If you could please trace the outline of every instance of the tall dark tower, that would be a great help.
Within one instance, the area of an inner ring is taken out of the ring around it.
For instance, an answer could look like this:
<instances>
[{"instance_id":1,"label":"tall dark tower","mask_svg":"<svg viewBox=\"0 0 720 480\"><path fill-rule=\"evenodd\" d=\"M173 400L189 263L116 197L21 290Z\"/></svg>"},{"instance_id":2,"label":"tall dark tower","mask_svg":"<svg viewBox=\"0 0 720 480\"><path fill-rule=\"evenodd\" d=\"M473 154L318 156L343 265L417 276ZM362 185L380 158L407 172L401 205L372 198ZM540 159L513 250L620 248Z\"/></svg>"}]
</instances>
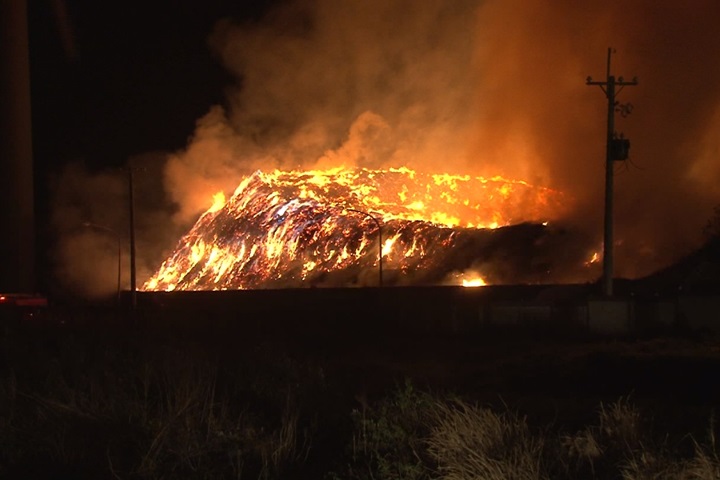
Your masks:
<instances>
[{"instance_id":1,"label":"tall dark tower","mask_svg":"<svg viewBox=\"0 0 720 480\"><path fill-rule=\"evenodd\" d=\"M33 164L31 121L30 78L27 9L26 0L0 0L0 288L0 292L32 293L35 288L35 256Z\"/></svg>"}]
</instances>

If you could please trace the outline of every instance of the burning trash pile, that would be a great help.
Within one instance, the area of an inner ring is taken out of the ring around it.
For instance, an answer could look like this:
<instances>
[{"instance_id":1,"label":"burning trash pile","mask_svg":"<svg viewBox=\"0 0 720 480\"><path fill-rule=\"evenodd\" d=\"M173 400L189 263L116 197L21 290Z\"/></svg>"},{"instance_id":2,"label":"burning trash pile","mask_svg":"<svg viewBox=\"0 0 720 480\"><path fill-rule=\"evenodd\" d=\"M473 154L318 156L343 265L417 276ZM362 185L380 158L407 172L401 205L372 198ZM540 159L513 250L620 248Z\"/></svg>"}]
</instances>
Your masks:
<instances>
[{"instance_id":1,"label":"burning trash pile","mask_svg":"<svg viewBox=\"0 0 720 480\"><path fill-rule=\"evenodd\" d=\"M226 202L223 193L216 194L214 204L197 221L154 275L142 286L145 291L223 290L325 286L330 287L385 285L409 285L450 283L472 285L538 280L545 267L531 264L527 252L546 235L546 221L556 217L563 207L563 195L559 192L515 180L417 172L407 168L375 169L342 167L328 170L256 172L244 179Z\"/></svg>"}]
</instances>

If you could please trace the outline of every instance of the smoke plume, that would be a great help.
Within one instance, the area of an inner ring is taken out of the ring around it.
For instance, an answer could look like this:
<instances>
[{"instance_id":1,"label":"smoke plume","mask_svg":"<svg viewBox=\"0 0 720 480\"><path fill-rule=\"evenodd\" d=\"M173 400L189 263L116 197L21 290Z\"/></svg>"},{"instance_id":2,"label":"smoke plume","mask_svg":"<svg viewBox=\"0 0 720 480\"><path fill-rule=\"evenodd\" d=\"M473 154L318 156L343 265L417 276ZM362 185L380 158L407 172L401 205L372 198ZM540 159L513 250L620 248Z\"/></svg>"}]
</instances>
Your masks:
<instances>
[{"instance_id":1,"label":"smoke plume","mask_svg":"<svg viewBox=\"0 0 720 480\"><path fill-rule=\"evenodd\" d=\"M129 290L131 263L129 247L131 234L129 217L130 205L127 167L94 172L79 161L67 165L53 177L52 186L53 208L50 229L55 242L51 247L51 261L53 265L53 294L62 298L78 296L82 298L103 299L114 298L120 290ZM134 218L136 245L135 265L138 285L151 275L159 259L166 256L182 232L181 228L173 222L167 212L175 209L165 200L160 181L160 172L165 166L167 152L153 152L130 158L127 165L134 170L134 203L136 207Z\"/></svg>"},{"instance_id":2,"label":"smoke plume","mask_svg":"<svg viewBox=\"0 0 720 480\"><path fill-rule=\"evenodd\" d=\"M179 207L175 220L187 224L211 204L211 195L219 190L231 193L243 175L258 169L345 165L406 166L423 171L503 175L562 190L571 201L570 215L555 220L601 241L607 100L601 89L585 85L586 76L605 80L608 47L613 47L612 74L629 79L637 75L640 85L623 89L617 101L635 107L627 118L616 115L616 129L631 140L630 162L616 164L616 238L618 245L617 275L637 276L668 263L696 244L713 205L720 201L720 61L714 53L720 49L715 23L720 16L720 4L712 0L692 0L685 2L588 2L528 0L348 0L309 0L282 3L258 23L235 23L230 18L219 22L209 39L210 48L238 81L228 89L226 105L212 107L200 121L186 149L171 156L165 169L166 189Z\"/></svg>"},{"instance_id":3,"label":"smoke plume","mask_svg":"<svg viewBox=\"0 0 720 480\"><path fill-rule=\"evenodd\" d=\"M630 162L616 164L615 200L616 236L619 258L617 274L634 276L671 261L699 240L702 228L720 194L716 179L720 178L718 95L720 91L720 61L707 54L720 48L720 39L712 25L720 12L718 3L700 0L677 4L666 2L552 2L511 0L486 2L478 11L477 55L483 77L476 98L475 150L491 171L497 169L521 175L540 174L551 185L572 195L577 203L571 221L587 230L599 232L601 226L604 182L606 97L598 87L586 87L583 80L590 74L596 80L605 80L607 47L613 46L612 74L629 79L637 75L640 85L627 88L616 97L621 104L629 102L635 107L627 119L616 114L616 130L631 140Z\"/></svg>"}]
</instances>

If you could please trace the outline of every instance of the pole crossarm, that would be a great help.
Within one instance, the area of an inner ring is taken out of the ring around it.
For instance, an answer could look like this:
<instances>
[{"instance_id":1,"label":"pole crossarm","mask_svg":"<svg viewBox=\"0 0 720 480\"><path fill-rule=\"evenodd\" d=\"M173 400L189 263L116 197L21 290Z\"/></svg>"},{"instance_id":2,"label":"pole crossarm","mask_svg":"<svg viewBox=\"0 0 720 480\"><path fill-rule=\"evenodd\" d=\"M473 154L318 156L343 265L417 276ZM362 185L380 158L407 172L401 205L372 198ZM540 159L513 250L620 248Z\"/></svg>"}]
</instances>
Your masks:
<instances>
[{"instance_id":1,"label":"pole crossarm","mask_svg":"<svg viewBox=\"0 0 720 480\"><path fill-rule=\"evenodd\" d=\"M638 80L636 76L630 81L624 81L623 77L620 77L614 81L616 86L633 86L638 85ZM593 81L589 76L586 82L586 85L594 85L607 86L609 82L607 81L603 82L597 81Z\"/></svg>"},{"instance_id":2,"label":"pole crossarm","mask_svg":"<svg viewBox=\"0 0 720 480\"><path fill-rule=\"evenodd\" d=\"M637 77L633 77L631 81L627 81L621 76L617 78L611 74L611 57L613 52L613 48L608 48L607 63L607 75L605 81L595 81L589 76L586 80L586 85L593 86L599 86L604 93L608 101L607 118L606 149L606 166L604 228L603 255L603 276L602 283L604 296L613 297L613 274L614 270L613 261L613 190L614 177L613 162L617 160L626 160L629 147L629 140L622 138L616 138L614 120L614 116L617 105L616 97L625 86L634 86L638 84Z\"/></svg>"},{"instance_id":3,"label":"pole crossarm","mask_svg":"<svg viewBox=\"0 0 720 480\"><path fill-rule=\"evenodd\" d=\"M625 86L634 86L638 85L638 81L637 77L633 77L632 81L625 81L622 76L612 82L615 87L621 87L613 94L616 96L620 93ZM607 88L611 83L610 79L604 82L598 81L593 81L591 77L588 77L586 81L586 85L593 86L599 86L606 96L610 96Z\"/></svg>"}]
</instances>

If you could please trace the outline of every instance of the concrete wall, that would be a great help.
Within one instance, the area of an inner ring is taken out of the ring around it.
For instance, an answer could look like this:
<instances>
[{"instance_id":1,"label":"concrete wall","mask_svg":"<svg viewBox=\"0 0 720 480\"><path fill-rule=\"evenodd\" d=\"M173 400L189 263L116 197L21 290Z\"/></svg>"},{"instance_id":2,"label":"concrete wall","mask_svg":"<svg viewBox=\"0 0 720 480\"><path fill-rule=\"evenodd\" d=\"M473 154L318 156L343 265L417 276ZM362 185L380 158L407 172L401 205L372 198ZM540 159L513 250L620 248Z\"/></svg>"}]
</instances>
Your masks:
<instances>
[{"instance_id":1,"label":"concrete wall","mask_svg":"<svg viewBox=\"0 0 720 480\"><path fill-rule=\"evenodd\" d=\"M587 301L587 326L590 331L602 334L614 335L631 333L635 327L635 311L633 301L614 299L599 299Z\"/></svg>"},{"instance_id":2,"label":"concrete wall","mask_svg":"<svg viewBox=\"0 0 720 480\"><path fill-rule=\"evenodd\" d=\"M714 331L720 331L720 296L682 296L677 299L677 310L676 317L679 324L690 329L706 329Z\"/></svg>"},{"instance_id":3,"label":"concrete wall","mask_svg":"<svg viewBox=\"0 0 720 480\"><path fill-rule=\"evenodd\" d=\"M621 298L607 300L580 295L571 299L555 300L525 300L532 297L523 292L519 295L504 295L502 290L483 292L468 292L461 288L392 288L380 289L316 289L271 291L209 292L193 292L178 294L140 294L141 310L155 310L170 319L195 311L201 311L243 329L261 328L300 333L340 330L357 333L439 335L462 335L496 329L504 329L534 332L545 331L559 334L582 331L606 335L620 335L648 332L666 331L677 326L720 331L720 296L685 296L673 299Z\"/></svg>"},{"instance_id":4,"label":"concrete wall","mask_svg":"<svg viewBox=\"0 0 720 480\"><path fill-rule=\"evenodd\" d=\"M447 317L432 315L430 323L412 321L418 328L422 323L424 331L437 331L444 330L454 334L474 332L489 328L511 328L543 330L582 329L602 335L623 335L635 333L649 333L665 331L678 327L694 330L702 329L720 332L720 296L686 296L675 299L591 299L563 305L517 301L499 301L478 299L468 304L454 304L449 308ZM421 318L408 314L405 318Z\"/></svg>"}]
</instances>

